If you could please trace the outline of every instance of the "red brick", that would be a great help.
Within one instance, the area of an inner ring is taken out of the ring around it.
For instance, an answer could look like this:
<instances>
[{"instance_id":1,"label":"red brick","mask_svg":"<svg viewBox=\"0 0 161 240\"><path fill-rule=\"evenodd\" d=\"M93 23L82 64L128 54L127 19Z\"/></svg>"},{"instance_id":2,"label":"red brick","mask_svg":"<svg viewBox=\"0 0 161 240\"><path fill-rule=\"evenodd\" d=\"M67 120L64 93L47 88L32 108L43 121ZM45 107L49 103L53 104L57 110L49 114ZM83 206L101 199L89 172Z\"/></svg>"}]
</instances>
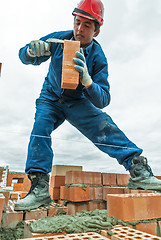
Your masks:
<instances>
[{"instance_id":1,"label":"red brick","mask_svg":"<svg viewBox=\"0 0 161 240\"><path fill-rule=\"evenodd\" d=\"M79 171L69 171L66 173L65 184L81 184L98 185L102 185L102 182L101 173L97 172L93 172Z\"/></svg>"},{"instance_id":2,"label":"red brick","mask_svg":"<svg viewBox=\"0 0 161 240\"><path fill-rule=\"evenodd\" d=\"M81 42L77 41L64 40L63 58L62 71L62 88L72 89L76 89L79 83L79 72L75 70L74 65L76 64L73 62L73 58L75 55L76 51L80 51L80 43Z\"/></svg>"},{"instance_id":3,"label":"red brick","mask_svg":"<svg viewBox=\"0 0 161 240\"><path fill-rule=\"evenodd\" d=\"M107 194L124 194L127 190L127 188L125 187L115 187L103 186L103 200L106 201L107 201Z\"/></svg>"},{"instance_id":4,"label":"red brick","mask_svg":"<svg viewBox=\"0 0 161 240\"><path fill-rule=\"evenodd\" d=\"M133 229L129 227L121 226L116 226L112 229L110 230L115 234L111 236L111 240L126 240L124 239L134 240L138 239L143 240L160 240L161 238L161 237L156 237L158 236L153 235L140 231Z\"/></svg>"},{"instance_id":5,"label":"red brick","mask_svg":"<svg viewBox=\"0 0 161 240\"><path fill-rule=\"evenodd\" d=\"M140 223L136 225L136 230L140 230L140 231L155 235L157 235L157 222L149 222L147 223Z\"/></svg>"},{"instance_id":6,"label":"red brick","mask_svg":"<svg viewBox=\"0 0 161 240\"><path fill-rule=\"evenodd\" d=\"M87 211L94 211L95 209L99 209L100 210L105 209L105 201L89 201L87 204Z\"/></svg>"},{"instance_id":7,"label":"red brick","mask_svg":"<svg viewBox=\"0 0 161 240\"><path fill-rule=\"evenodd\" d=\"M102 173L102 177L103 185L116 185L116 173Z\"/></svg>"},{"instance_id":8,"label":"red brick","mask_svg":"<svg viewBox=\"0 0 161 240\"><path fill-rule=\"evenodd\" d=\"M48 210L48 217L52 217L62 212L66 212L67 214L67 207L63 206L57 206L57 203L56 205L52 207L52 205Z\"/></svg>"},{"instance_id":9,"label":"red brick","mask_svg":"<svg viewBox=\"0 0 161 240\"><path fill-rule=\"evenodd\" d=\"M47 217L47 209L43 208L41 209L37 209L29 211L26 211L25 216L25 220L40 219Z\"/></svg>"},{"instance_id":10,"label":"red brick","mask_svg":"<svg viewBox=\"0 0 161 240\"><path fill-rule=\"evenodd\" d=\"M90 200L89 193L89 189L88 185L87 187L71 186L72 187L68 187L67 192L68 192L67 195L67 200L73 202L89 201Z\"/></svg>"},{"instance_id":11,"label":"red brick","mask_svg":"<svg viewBox=\"0 0 161 240\"><path fill-rule=\"evenodd\" d=\"M18 183L23 183L23 187L22 191L24 191L28 192L31 186L31 183L27 175L28 174L22 173L8 173L7 178L7 186L11 186L12 185L12 181L16 179L18 180Z\"/></svg>"},{"instance_id":12,"label":"red brick","mask_svg":"<svg viewBox=\"0 0 161 240\"><path fill-rule=\"evenodd\" d=\"M102 187L89 187L89 196L90 200L102 200L103 198L103 192Z\"/></svg>"},{"instance_id":13,"label":"red brick","mask_svg":"<svg viewBox=\"0 0 161 240\"><path fill-rule=\"evenodd\" d=\"M65 200L67 200L69 198L67 194L68 194L68 187L64 186L60 186L60 199Z\"/></svg>"},{"instance_id":14,"label":"red brick","mask_svg":"<svg viewBox=\"0 0 161 240\"><path fill-rule=\"evenodd\" d=\"M18 191L23 191L23 183L15 183L13 186L13 191L17 192Z\"/></svg>"},{"instance_id":15,"label":"red brick","mask_svg":"<svg viewBox=\"0 0 161 240\"><path fill-rule=\"evenodd\" d=\"M161 196L160 194L146 193L144 194L107 194L107 215L110 216L114 216L119 219L121 219L125 221L129 221L142 220L160 218L161 216Z\"/></svg>"},{"instance_id":16,"label":"red brick","mask_svg":"<svg viewBox=\"0 0 161 240\"><path fill-rule=\"evenodd\" d=\"M4 201L5 203L5 198L3 194L0 194L0 222L1 224L1 220L3 211Z\"/></svg>"},{"instance_id":17,"label":"red brick","mask_svg":"<svg viewBox=\"0 0 161 240\"><path fill-rule=\"evenodd\" d=\"M67 203L68 215L75 214L78 212L82 212L80 211L85 210L87 211L88 206L87 202L69 202Z\"/></svg>"},{"instance_id":18,"label":"red brick","mask_svg":"<svg viewBox=\"0 0 161 240\"><path fill-rule=\"evenodd\" d=\"M50 187L56 187L65 186L65 176L51 176L50 183Z\"/></svg>"},{"instance_id":19,"label":"red brick","mask_svg":"<svg viewBox=\"0 0 161 240\"><path fill-rule=\"evenodd\" d=\"M54 200L59 200L60 198L60 187L55 187L53 188L49 187L49 192L51 196L51 199Z\"/></svg>"},{"instance_id":20,"label":"red brick","mask_svg":"<svg viewBox=\"0 0 161 240\"><path fill-rule=\"evenodd\" d=\"M5 190L0 190L0 194L3 194L4 198L5 197L3 209L5 210L7 207L10 194L10 191L8 191L4 189Z\"/></svg>"},{"instance_id":21,"label":"red brick","mask_svg":"<svg viewBox=\"0 0 161 240\"><path fill-rule=\"evenodd\" d=\"M52 168L51 176L65 176L67 171L82 171L82 166L65 165L53 165Z\"/></svg>"},{"instance_id":22,"label":"red brick","mask_svg":"<svg viewBox=\"0 0 161 240\"><path fill-rule=\"evenodd\" d=\"M7 212L3 213L2 220L2 227L7 228L15 228L17 224L23 220L23 212L21 211L18 212L14 211L5 211Z\"/></svg>"},{"instance_id":23,"label":"red brick","mask_svg":"<svg viewBox=\"0 0 161 240\"><path fill-rule=\"evenodd\" d=\"M116 179L117 185L122 186L127 186L129 179L130 175L128 174L117 174L116 177L117 181Z\"/></svg>"},{"instance_id":24,"label":"red brick","mask_svg":"<svg viewBox=\"0 0 161 240\"><path fill-rule=\"evenodd\" d=\"M100 235L100 234L93 232L81 233L77 233L67 234L65 232L61 233L50 233L50 237L48 233L46 235L37 233L35 234L32 233L32 238L24 238L24 240L26 239L27 240L35 239L40 240L46 239L53 240L57 240L61 239L68 240L79 240L77 239L82 240L84 239L97 240L95 239L100 240L106 240L110 238L108 238ZM38 236L39 234L39 238ZM21 240L20 238L19 240Z\"/></svg>"}]
</instances>

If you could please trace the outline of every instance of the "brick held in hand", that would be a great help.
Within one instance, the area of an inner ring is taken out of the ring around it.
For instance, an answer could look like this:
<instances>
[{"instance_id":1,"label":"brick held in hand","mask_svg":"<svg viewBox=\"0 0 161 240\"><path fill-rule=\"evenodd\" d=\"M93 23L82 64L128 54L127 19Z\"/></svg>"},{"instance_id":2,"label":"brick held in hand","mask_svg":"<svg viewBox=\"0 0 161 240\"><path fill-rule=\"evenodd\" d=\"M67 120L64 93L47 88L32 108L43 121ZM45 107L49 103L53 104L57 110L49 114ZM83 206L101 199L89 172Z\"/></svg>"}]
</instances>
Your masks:
<instances>
[{"instance_id":1,"label":"brick held in hand","mask_svg":"<svg viewBox=\"0 0 161 240\"><path fill-rule=\"evenodd\" d=\"M80 42L78 41L64 40L63 58L62 71L62 85L61 87L65 89L76 89L79 83L79 72L75 70L74 65L73 59L75 56L76 51L80 51Z\"/></svg>"}]
</instances>

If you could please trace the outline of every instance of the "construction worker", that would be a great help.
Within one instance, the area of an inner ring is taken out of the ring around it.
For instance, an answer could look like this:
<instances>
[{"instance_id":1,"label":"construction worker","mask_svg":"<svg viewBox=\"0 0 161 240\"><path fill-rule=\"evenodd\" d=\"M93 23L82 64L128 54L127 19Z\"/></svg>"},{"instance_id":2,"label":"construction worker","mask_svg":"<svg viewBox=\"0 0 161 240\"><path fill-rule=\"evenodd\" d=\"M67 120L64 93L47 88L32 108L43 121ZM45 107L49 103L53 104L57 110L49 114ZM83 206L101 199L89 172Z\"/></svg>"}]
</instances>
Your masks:
<instances>
[{"instance_id":1,"label":"construction worker","mask_svg":"<svg viewBox=\"0 0 161 240\"><path fill-rule=\"evenodd\" d=\"M110 97L108 77L108 67L107 60L99 43L94 39L100 32L100 27L103 23L104 6L100 0L82 0L73 11L74 19L74 30L68 31L55 32L44 37L36 41L32 41L24 47L20 49L19 56L22 62L26 64L38 65L46 61L51 57L51 60L48 73L46 77L39 97L36 101L36 109L35 120L29 143L27 161L25 170L31 181L31 188L26 197L15 204L15 210L30 210L45 205L50 204L51 200L49 192L49 174L52 168L53 153L51 147L51 133L66 120L79 130L83 134L94 143L94 145L111 157L117 159L118 163L124 166L131 174L128 185L129 188L135 188L161 190L161 181L154 177L153 173L144 156L141 156L143 150L138 147L126 137L126 136L117 126L113 121L110 116L100 110L110 104ZM80 41L81 47L81 51L77 52L73 60L75 64L75 68L80 74L80 81L76 90L64 89L61 88L62 63L63 51L61 43L55 40L55 43L49 41L51 38L64 40L64 39Z\"/></svg>"}]
</instances>

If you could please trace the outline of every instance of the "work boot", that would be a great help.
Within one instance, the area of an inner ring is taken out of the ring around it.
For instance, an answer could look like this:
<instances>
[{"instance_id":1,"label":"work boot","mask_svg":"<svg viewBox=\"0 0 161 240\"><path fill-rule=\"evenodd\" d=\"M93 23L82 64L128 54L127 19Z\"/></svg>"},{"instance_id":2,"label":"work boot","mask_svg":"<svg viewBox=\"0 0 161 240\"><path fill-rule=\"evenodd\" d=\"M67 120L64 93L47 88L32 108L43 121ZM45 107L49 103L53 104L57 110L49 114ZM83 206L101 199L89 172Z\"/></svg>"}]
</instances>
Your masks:
<instances>
[{"instance_id":1,"label":"work boot","mask_svg":"<svg viewBox=\"0 0 161 240\"><path fill-rule=\"evenodd\" d=\"M38 208L38 207L47 205L51 203L51 198L49 192L49 174L39 173L41 172L37 172L33 174L29 174L28 176L31 181L31 187L27 195L23 199L19 200L16 202L14 210L19 211L27 210L27 211Z\"/></svg>"},{"instance_id":2,"label":"work boot","mask_svg":"<svg viewBox=\"0 0 161 240\"><path fill-rule=\"evenodd\" d=\"M134 157L132 160L131 168L129 171L131 176L130 176L128 184L128 188L134 189L151 190L161 191L161 180L159 180L155 177L154 176L152 171L150 167L147 162L147 160L146 158L142 156L137 156L139 157Z\"/></svg>"}]
</instances>

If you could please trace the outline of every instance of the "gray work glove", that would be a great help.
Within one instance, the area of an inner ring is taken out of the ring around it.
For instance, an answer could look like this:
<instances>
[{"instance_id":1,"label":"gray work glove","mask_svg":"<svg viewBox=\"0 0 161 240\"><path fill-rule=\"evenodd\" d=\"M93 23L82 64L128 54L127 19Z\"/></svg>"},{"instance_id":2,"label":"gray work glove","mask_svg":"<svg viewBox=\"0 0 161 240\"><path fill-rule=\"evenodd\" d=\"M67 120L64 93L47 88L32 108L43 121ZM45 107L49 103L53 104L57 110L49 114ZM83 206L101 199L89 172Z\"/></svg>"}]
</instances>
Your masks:
<instances>
[{"instance_id":1,"label":"gray work glove","mask_svg":"<svg viewBox=\"0 0 161 240\"><path fill-rule=\"evenodd\" d=\"M34 40L36 41L31 41L28 47L27 52L29 56L34 57L46 56L50 56L51 55L50 48L50 43L45 42L41 40Z\"/></svg>"},{"instance_id":2,"label":"gray work glove","mask_svg":"<svg viewBox=\"0 0 161 240\"><path fill-rule=\"evenodd\" d=\"M90 86L91 86L93 81L92 80L88 72L88 71L84 55L82 48L79 53L77 50L76 54L76 58L73 58L73 62L77 64L77 65L74 66L75 69L79 72L81 77L81 81L82 85L83 85L88 88Z\"/></svg>"}]
</instances>

